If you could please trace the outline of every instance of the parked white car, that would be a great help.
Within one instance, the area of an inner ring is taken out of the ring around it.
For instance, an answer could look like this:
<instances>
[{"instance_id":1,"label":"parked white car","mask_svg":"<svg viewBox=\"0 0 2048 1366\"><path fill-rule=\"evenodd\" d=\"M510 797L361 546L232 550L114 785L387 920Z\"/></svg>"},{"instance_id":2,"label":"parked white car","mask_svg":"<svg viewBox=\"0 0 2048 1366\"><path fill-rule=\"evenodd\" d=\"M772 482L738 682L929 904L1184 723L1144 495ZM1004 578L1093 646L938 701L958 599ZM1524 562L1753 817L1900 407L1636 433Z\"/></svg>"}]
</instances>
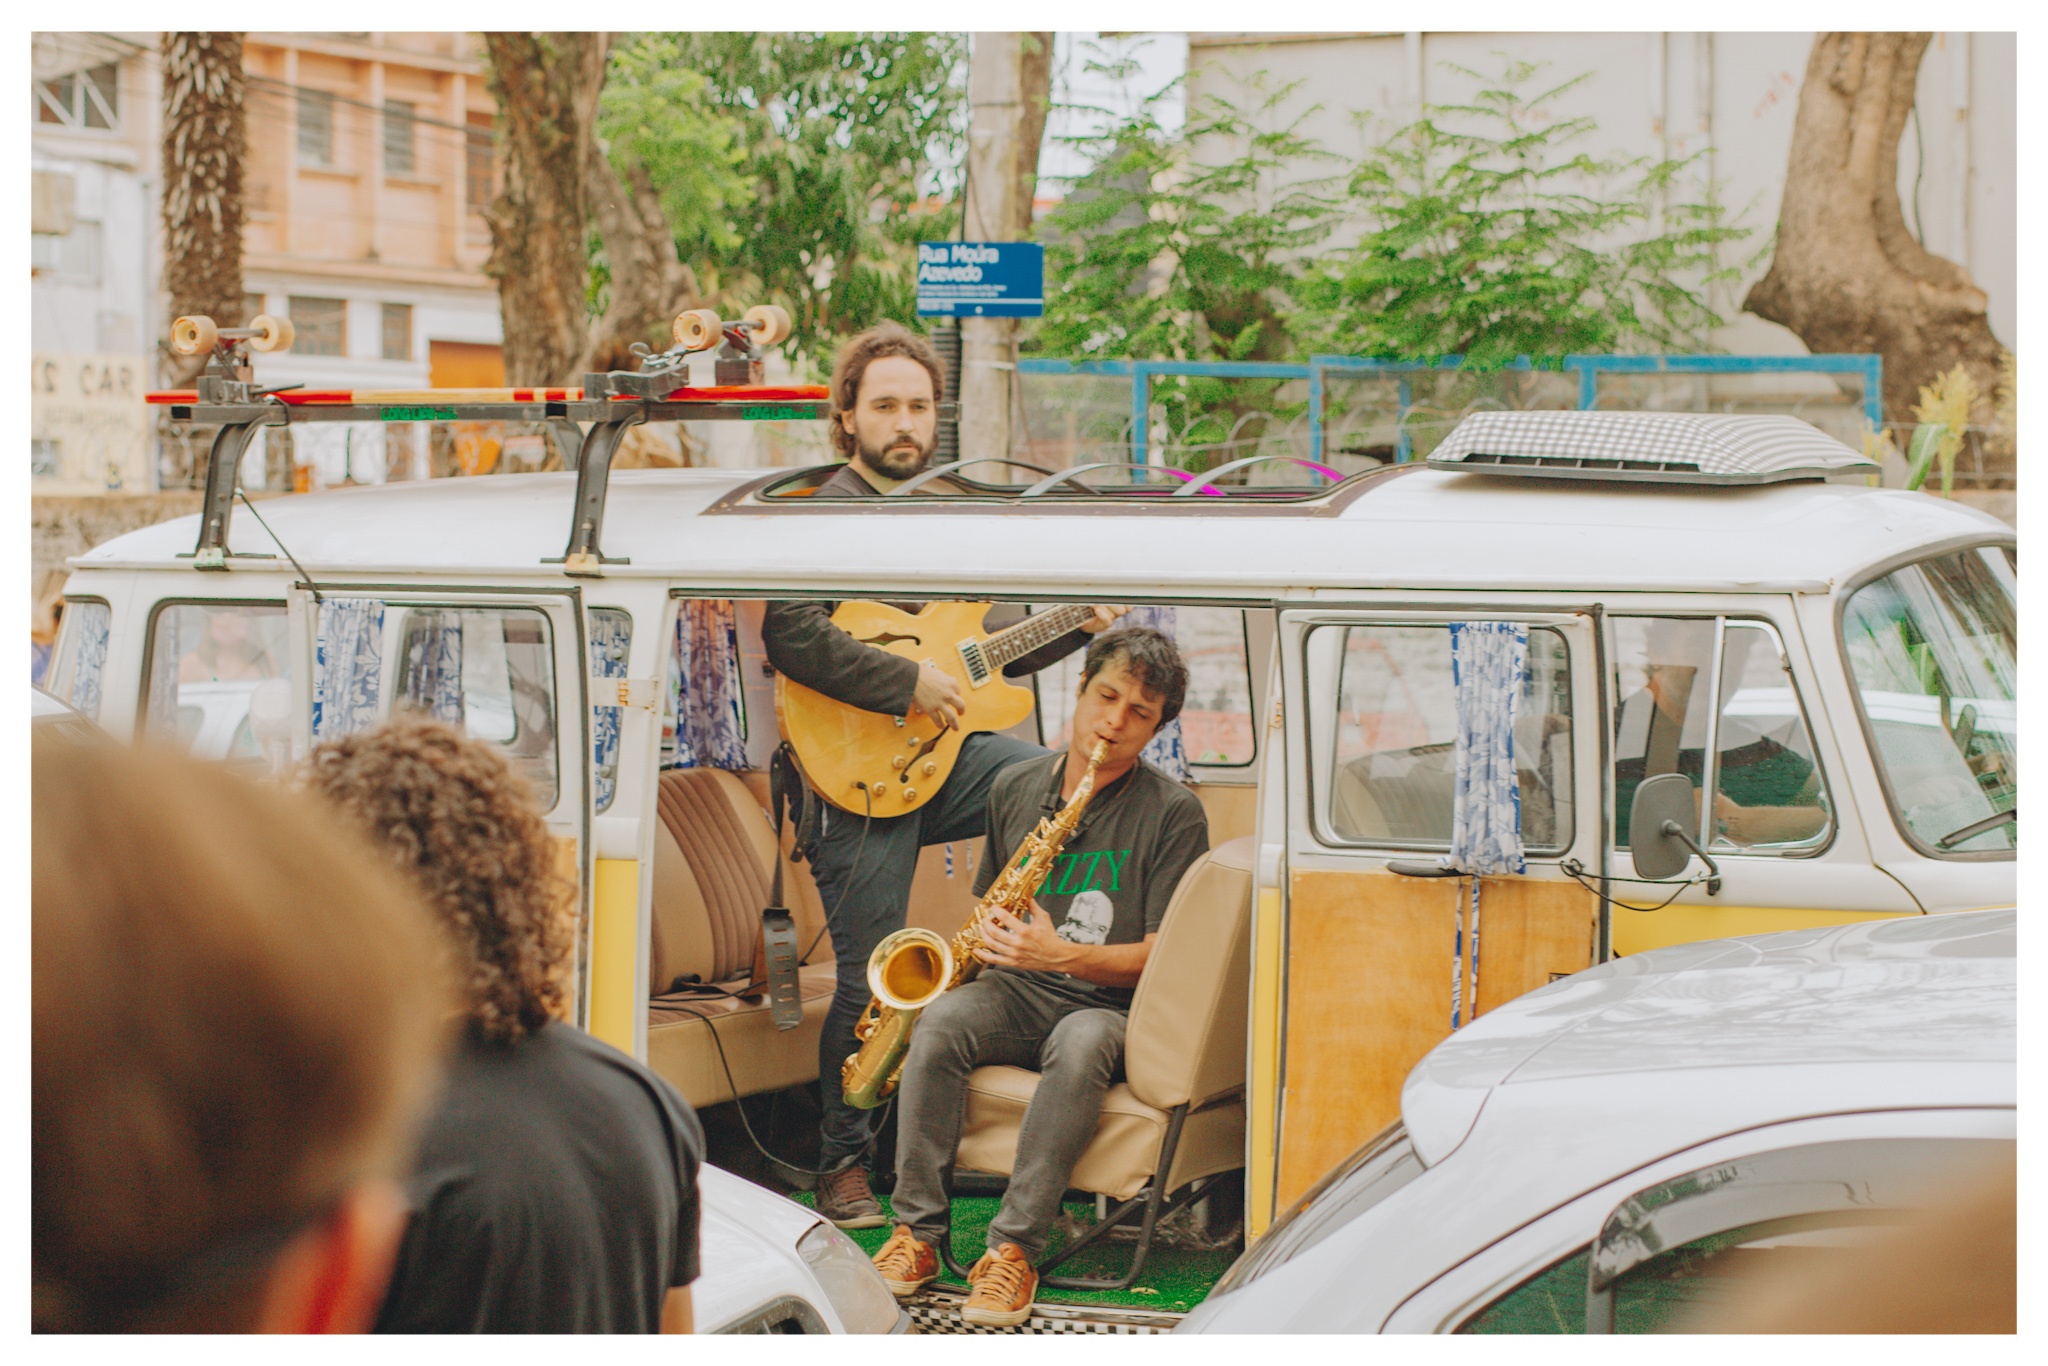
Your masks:
<instances>
[{"instance_id":1,"label":"parked white car","mask_svg":"<svg viewBox=\"0 0 2048 1366\"><path fill-rule=\"evenodd\" d=\"M860 1248L846 1235L808 1209L708 1163L699 1169L701 1273L691 1292L698 1333L879 1334L906 1332L911 1322Z\"/></svg>"},{"instance_id":2,"label":"parked white car","mask_svg":"<svg viewBox=\"0 0 2048 1366\"><path fill-rule=\"evenodd\" d=\"M1875 1212L1919 1207L1978 1166L2011 1158L2016 1131L2016 911L2007 909L1880 921L1671 947L1609 962L1503 1004L1437 1047L1408 1076L1399 1120L1342 1164L1260 1237L1177 1332L1627 1332L1663 1327L1714 1293L1714 1259L1728 1250L1854 1245Z\"/></svg>"}]
</instances>

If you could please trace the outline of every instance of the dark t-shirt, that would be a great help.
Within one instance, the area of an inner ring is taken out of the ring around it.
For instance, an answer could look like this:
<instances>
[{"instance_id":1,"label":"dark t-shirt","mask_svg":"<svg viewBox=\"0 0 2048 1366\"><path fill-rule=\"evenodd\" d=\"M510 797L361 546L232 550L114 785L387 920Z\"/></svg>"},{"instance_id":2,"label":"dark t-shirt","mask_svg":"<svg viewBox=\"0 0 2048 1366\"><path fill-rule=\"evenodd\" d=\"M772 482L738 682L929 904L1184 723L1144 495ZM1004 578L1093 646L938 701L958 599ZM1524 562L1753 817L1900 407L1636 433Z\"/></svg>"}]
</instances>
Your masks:
<instances>
[{"instance_id":1,"label":"dark t-shirt","mask_svg":"<svg viewBox=\"0 0 2048 1366\"><path fill-rule=\"evenodd\" d=\"M574 1028L553 1022L512 1046L491 1045L467 1033L451 1064L443 1096L423 1135L409 1192L412 1211L376 1332L657 1332L667 1291L695 1280L699 1270L697 1173L705 1144L698 1120L674 1089L634 1059Z\"/></svg>"},{"instance_id":2,"label":"dark t-shirt","mask_svg":"<svg viewBox=\"0 0 2048 1366\"><path fill-rule=\"evenodd\" d=\"M1052 917L1055 931L1070 942L1129 945L1157 932L1181 876L1210 847L1205 809L1191 791L1142 761L1129 772L1096 793L1035 896ZM999 774L992 785L988 813L988 854L977 871L974 893L983 896L1041 819L1057 811L1067 754L1063 751L1013 765ZM1098 985L1056 971L1017 973L1091 1005L1128 1009L1133 989Z\"/></svg>"}]
</instances>

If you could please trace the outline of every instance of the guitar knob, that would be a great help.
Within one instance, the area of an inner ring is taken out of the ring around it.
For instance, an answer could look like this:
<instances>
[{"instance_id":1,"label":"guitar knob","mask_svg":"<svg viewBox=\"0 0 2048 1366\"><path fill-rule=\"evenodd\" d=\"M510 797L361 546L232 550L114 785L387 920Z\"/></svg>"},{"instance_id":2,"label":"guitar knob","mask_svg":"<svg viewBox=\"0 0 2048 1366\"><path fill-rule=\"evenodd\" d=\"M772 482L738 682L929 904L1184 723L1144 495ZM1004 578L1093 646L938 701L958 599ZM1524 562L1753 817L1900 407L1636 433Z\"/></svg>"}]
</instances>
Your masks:
<instances>
[{"instance_id":1,"label":"guitar knob","mask_svg":"<svg viewBox=\"0 0 2048 1366\"><path fill-rule=\"evenodd\" d=\"M890 768L900 771L904 769L906 765L906 761L905 757L901 755L897 755L890 760Z\"/></svg>"},{"instance_id":2,"label":"guitar knob","mask_svg":"<svg viewBox=\"0 0 2048 1366\"><path fill-rule=\"evenodd\" d=\"M879 797L886 793L886 783L878 781L871 784L871 789L872 795Z\"/></svg>"},{"instance_id":3,"label":"guitar knob","mask_svg":"<svg viewBox=\"0 0 2048 1366\"><path fill-rule=\"evenodd\" d=\"M936 774L938 768L936 761L928 760L922 765L922 770L925 775L930 776Z\"/></svg>"},{"instance_id":4,"label":"guitar knob","mask_svg":"<svg viewBox=\"0 0 2048 1366\"><path fill-rule=\"evenodd\" d=\"M903 791L903 798L906 802L915 801L918 795L916 789L906 787Z\"/></svg>"}]
</instances>

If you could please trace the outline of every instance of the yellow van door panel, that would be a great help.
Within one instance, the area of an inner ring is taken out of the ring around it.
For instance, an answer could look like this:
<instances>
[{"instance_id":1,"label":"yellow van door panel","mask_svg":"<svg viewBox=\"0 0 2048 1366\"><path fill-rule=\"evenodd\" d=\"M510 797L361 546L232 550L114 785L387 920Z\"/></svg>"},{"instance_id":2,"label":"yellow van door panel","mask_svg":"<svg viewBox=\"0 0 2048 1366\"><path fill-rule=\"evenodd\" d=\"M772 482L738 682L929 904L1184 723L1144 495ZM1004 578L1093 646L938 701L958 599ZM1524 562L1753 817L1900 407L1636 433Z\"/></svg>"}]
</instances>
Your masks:
<instances>
[{"instance_id":1,"label":"yellow van door panel","mask_svg":"<svg viewBox=\"0 0 2048 1366\"><path fill-rule=\"evenodd\" d=\"M1611 935L1613 951L1620 956L1677 944L1798 929L1828 927L1872 919L1896 918L1918 912L1885 912L1675 904L1653 913L1636 913L1617 909L1613 915Z\"/></svg>"},{"instance_id":2,"label":"yellow van door panel","mask_svg":"<svg viewBox=\"0 0 2048 1366\"><path fill-rule=\"evenodd\" d=\"M1290 881L1285 1079L1277 1203L1282 1209L1367 1138L1398 1117L1401 1087L1414 1063L1451 1032L1454 966L1460 974L1460 1001L1474 999L1473 957L1456 955L1461 916L1470 926L1470 881L1407 877L1382 871L1298 871ZM1573 883L1529 878L1481 879L1476 987L1479 1013L1592 963L1597 927L1596 898Z\"/></svg>"},{"instance_id":3,"label":"yellow van door panel","mask_svg":"<svg viewBox=\"0 0 2048 1366\"><path fill-rule=\"evenodd\" d=\"M589 1033L629 1054L634 1051L638 977L637 933L638 923L639 865L638 860L600 859L593 862L593 914L590 983Z\"/></svg>"},{"instance_id":4,"label":"yellow van door panel","mask_svg":"<svg viewBox=\"0 0 2048 1366\"><path fill-rule=\"evenodd\" d=\"M1585 969L1595 962L1598 927L1598 898L1575 883L1519 877L1483 878L1479 905L1477 1001L1480 1014L1563 976Z\"/></svg>"}]
</instances>

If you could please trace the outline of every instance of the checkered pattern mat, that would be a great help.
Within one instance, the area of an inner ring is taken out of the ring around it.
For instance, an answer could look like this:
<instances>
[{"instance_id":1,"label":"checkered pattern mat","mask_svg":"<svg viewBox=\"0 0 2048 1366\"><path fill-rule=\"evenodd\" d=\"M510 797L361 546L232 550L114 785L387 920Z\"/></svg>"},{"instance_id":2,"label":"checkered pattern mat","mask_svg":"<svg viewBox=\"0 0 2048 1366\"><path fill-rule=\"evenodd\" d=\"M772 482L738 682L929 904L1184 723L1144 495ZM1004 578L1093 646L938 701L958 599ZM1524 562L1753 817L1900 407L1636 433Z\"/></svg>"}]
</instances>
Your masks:
<instances>
[{"instance_id":1,"label":"checkered pattern mat","mask_svg":"<svg viewBox=\"0 0 2048 1366\"><path fill-rule=\"evenodd\" d=\"M1013 1327L991 1327L967 1324L959 1315L963 1297L926 1293L906 1305L916 1334L1031 1335L1095 1334L1100 1335L1156 1335L1170 1332L1179 1315L1128 1312L1090 1306L1038 1305L1030 1319Z\"/></svg>"},{"instance_id":2,"label":"checkered pattern mat","mask_svg":"<svg viewBox=\"0 0 2048 1366\"><path fill-rule=\"evenodd\" d=\"M1427 459L1431 466L1493 473L1556 476L1640 478L1708 483L1761 483L1793 478L1814 478L1838 471L1878 469L1859 453L1802 420L1792 416L1595 411L1474 412L1463 419Z\"/></svg>"}]
</instances>

